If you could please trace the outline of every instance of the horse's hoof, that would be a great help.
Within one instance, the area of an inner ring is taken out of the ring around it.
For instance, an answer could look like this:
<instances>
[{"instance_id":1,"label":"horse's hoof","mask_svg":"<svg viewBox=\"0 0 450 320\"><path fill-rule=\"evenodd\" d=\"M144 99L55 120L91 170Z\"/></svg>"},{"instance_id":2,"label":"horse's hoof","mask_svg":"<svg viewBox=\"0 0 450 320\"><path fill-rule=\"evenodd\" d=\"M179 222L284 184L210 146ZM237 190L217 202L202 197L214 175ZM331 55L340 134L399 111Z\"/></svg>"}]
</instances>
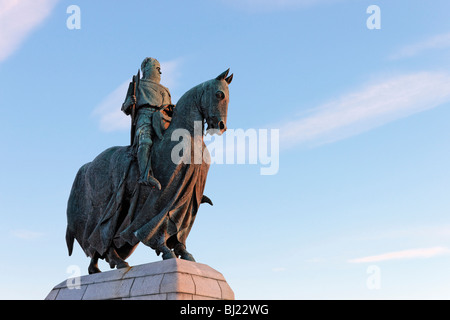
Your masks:
<instances>
[{"instance_id":1,"label":"horse's hoof","mask_svg":"<svg viewBox=\"0 0 450 320\"><path fill-rule=\"evenodd\" d=\"M172 259L176 258L176 256L174 252L164 245L155 250L158 256L162 253L162 259L165 260Z\"/></svg>"},{"instance_id":2,"label":"horse's hoof","mask_svg":"<svg viewBox=\"0 0 450 320\"><path fill-rule=\"evenodd\" d=\"M176 255L171 251L163 253L162 258L163 260L167 260L176 258Z\"/></svg>"},{"instance_id":3,"label":"horse's hoof","mask_svg":"<svg viewBox=\"0 0 450 320\"><path fill-rule=\"evenodd\" d=\"M196 261L192 255L193 254L191 254L187 252L187 253L182 254L180 257L180 259L186 260L194 262L196 262Z\"/></svg>"},{"instance_id":4,"label":"horse's hoof","mask_svg":"<svg viewBox=\"0 0 450 320\"><path fill-rule=\"evenodd\" d=\"M92 266L91 268L91 265L88 269L88 273L91 274L101 273L101 270L97 267Z\"/></svg>"},{"instance_id":5,"label":"horse's hoof","mask_svg":"<svg viewBox=\"0 0 450 320\"><path fill-rule=\"evenodd\" d=\"M175 255L180 257L180 259L196 262L194 258L186 249L185 245L181 244L177 244L174 249Z\"/></svg>"},{"instance_id":6,"label":"horse's hoof","mask_svg":"<svg viewBox=\"0 0 450 320\"><path fill-rule=\"evenodd\" d=\"M117 269L128 268L130 267L128 263L124 261L122 261L118 263L116 267Z\"/></svg>"},{"instance_id":7,"label":"horse's hoof","mask_svg":"<svg viewBox=\"0 0 450 320\"><path fill-rule=\"evenodd\" d=\"M109 263L111 269L118 268L116 269L128 268L130 267L128 263L124 261L117 261L119 262L114 261Z\"/></svg>"}]
</instances>

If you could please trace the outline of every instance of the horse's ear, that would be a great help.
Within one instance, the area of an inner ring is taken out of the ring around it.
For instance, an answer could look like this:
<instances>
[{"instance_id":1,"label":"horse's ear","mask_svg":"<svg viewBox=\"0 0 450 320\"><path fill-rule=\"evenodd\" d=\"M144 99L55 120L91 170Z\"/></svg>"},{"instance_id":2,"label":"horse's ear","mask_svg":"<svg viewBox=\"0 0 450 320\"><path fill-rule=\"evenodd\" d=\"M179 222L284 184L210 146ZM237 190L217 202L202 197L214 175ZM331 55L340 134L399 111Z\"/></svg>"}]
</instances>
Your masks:
<instances>
[{"instance_id":1,"label":"horse's ear","mask_svg":"<svg viewBox=\"0 0 450 320\"><path fill-rule=\"evenodd\" d=\"M227 78L224 80L229 84L232 82L233 78L233 74L232 74Z\"/></svg>"},{"instance_id":2,"label":"horse's ear","mask_svg":"<svg viewBox=\"0 0 450 320\"><path fill-rule=\"evenodd\" d=\"M217 80L224 80L227 76L230 70L231 69L229 69L225 71L219 75L216 79Z\"/></svg>"}]
</instances>

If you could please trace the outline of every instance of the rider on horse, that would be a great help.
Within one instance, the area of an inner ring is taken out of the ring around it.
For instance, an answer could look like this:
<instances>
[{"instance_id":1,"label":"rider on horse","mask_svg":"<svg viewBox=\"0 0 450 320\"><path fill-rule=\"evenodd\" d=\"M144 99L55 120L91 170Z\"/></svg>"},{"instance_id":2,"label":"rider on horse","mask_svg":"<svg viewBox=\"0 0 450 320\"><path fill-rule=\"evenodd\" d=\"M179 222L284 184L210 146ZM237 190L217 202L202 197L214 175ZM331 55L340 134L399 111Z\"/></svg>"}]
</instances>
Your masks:
<instances>
[{"instance_id":1,"label":"rider on horse","mask_svg":"<svg viewBox=\"0 0 450 320\"><path fill-rule=\"evenodd\" d=\"M154 127L162 125L159 123L154 123L154 114L159 111L172 108L171 97L169 89L160 84L161 76L161 67L159 61L153 58L146 58L142 63L141 68L143 75L142 79L138 79L138 85L134 93L129 91L122 106L122 111L127 115L134 114L132 108L135 107L135 119L132 120L134 126L133 130L134 138L132 142L137 159L140 175L139 184L147 185L162 189L159 181L154 177L150 158L155 132Z\"/></svg>"}]
</instances>

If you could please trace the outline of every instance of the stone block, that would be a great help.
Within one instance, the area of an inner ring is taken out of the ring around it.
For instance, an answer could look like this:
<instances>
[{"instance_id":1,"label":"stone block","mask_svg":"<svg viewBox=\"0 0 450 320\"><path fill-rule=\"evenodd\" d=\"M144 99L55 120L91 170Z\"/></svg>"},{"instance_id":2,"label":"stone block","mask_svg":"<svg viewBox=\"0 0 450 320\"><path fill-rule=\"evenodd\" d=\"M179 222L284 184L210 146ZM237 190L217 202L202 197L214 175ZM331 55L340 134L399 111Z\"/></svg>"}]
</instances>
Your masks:
<instances>
[{"instance_id":1,"label":"stone block","mask_svg":"<svg viewBox=\"0 0 450 320\"><path fill-rule=\"evenodd\" d=\"M213 299L234 300L234 293L221 273L206 265L179 259L171 259L137 266L80 277L80 289L72 289L67 287L67 281L62 282L54 287L45 300L111 300L115 299L132 300L202 300Z\"/></svg>"},{"instance_id":2,"label":"stone block","mask_svg":"<svg viewBox=\"0 0 450 320\"><path fill-rule=\"evenodd\" d=\"M164 276L162 273L157 275L143 276L134 279L133 286L130 293L131 296L138 296L158 294L160 293L160 288L161 282Z\"/></svg>"},{"instance_id":3,"label":"stone block","mask_svg":"<svg viewBox=\"0 0 450 320\"><path fill-rule=\"evenodd\" d=\"M235 300L235 296L233 291L226 281L218 281L218 283L221 289L221 299L224 300Z\"/></svg>"},{"instance_id":4,"label":"stone block","mask_svg":"<svg viewBox=\"0 0 450 320\"><path fill-rule=\"evenodd\" d=\"M58 300L82 300L83 296L84 295L87 288L87 286L82 285L79 289L73 288L63 288L59 289L59 291L57 297Z\"/></svg>"},{"instance_id":5,"label":"stone block","mask_svg":"<svg viewBox=\"0 0 450 320\"><path fill-rule=\"evenodd\" d=\"M124 280L120 280L104 282L99 282L88 285L84 294L82 300L104 300L119 299L131 296L130 295L130 290L133 283L133 279L128 279Z\"/></svg>"},{"instance_id":6,"label":"stone block","mask_svg":"<svg viewBox=\"0 0 450 320\"><path fill-rule=\"evenodd\" d=\"M195 291L196 295L197 295L214 298L219 299L221 299L221 290L218 282L216 279L208 278L200 276L192 275L194 281L196 290Z\"/></svg>"},{"instance_id":7,"label":"stone block","mask_svg":"<svg viewBox=\"0 0 450 320\"><path fill-rule=\"evenodd\" d=\"M166 273L161 284L160 293L183 293L194 294L196 291L195 285L191 275L184 273L172 272L174 273Z\"/></svg>"}]
</instances>

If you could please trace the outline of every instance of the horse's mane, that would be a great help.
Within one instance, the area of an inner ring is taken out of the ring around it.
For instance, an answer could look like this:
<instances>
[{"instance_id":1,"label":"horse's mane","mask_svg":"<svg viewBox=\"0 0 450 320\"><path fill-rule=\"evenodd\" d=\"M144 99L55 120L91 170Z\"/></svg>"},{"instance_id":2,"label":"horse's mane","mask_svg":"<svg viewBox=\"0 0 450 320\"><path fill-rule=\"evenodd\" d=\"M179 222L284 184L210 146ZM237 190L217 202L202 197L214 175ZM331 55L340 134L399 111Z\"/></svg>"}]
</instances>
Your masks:
<instances>
[{"instance_id":1,"label":"horse's mane","mask_svg":"<svg viewBox=\"0 0 450 320\"><path fill-rule=\"evenodd\" d=\"M194 97L194 102L198 102L196 101L201 98L201 92L203 91L205 84L212 80L208 80L193 87L184 93L179 99L176 104L177 107L180 106L184 107L187 102L190 102ZM175 110L177 109L176 107Z\"/></svg>"}]
</instances>

